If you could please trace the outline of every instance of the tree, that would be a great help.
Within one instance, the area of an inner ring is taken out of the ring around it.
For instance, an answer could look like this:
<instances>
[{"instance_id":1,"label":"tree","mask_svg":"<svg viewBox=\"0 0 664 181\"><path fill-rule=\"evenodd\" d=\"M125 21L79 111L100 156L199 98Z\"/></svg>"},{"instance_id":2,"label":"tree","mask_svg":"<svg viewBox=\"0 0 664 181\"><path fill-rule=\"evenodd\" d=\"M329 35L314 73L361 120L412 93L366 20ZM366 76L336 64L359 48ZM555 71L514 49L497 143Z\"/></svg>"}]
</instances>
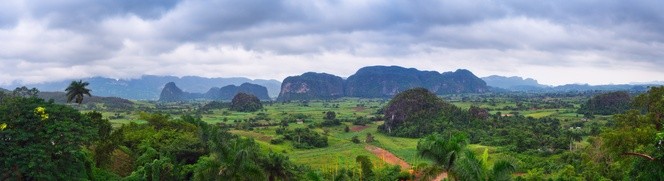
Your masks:
<instances>
[{"instance_id":1,"label":"tree","mask_svg":"<svg viewBox=\"0 0 664 181\"><path fill-rule=\"evenodd\" d=\"M333 111L327 111L325 115L324 119L328 120L332 120L336 119L336 113Z\"/></svg>"},{"instance_id":2,"label":"tree","mask_svg":"<svg viewBox=\"0 0 664 181\"><path fill-rule=\"evenodd\" d=\"M29 89L27 87L23 86L21 87L17 87L14 91L13 89L12 94L13 96L22 97L37 97L39 92L39 90L35 88Z\"/></svg>"},{"instance_id":3,"label":"tree","mask_svg":"<svg viewBox=\"0 0 664 181\"><path fill-rule=\"evenodd\" d=\"M262 166L268 176L268 181L273 181L277 179L275 178L280 178L284 180L288 180L294 176L293 171L293 167L288 157L281 154L270 151L267 155L262 164Z\"/></svg>"},{"instance_id":4,"label":"tree","mask_svg":"<svg viewBox=\"0 0 664 181\"><path fill-rule=\"evenodd\" d=\"M488 164L488 149L485 149L483 155L479 158L471 151L466 148L467 142L466 136L462 134L455 134L446 139L442 136L437 134L432 134L420 140L417 147L419 155L433 160L436 166L421 169L425 175L431 176L431 173L441 169L448 172L449 177L458 180L511 180L511 175L515 170L514 165L509 162L500 160L495 162L493 166Z\"/></svg>"},{"instance_id":5,"label":"tree","mask_svg":"<svg viewBox=\"0 0 664 181\"><path fill-rule=\"evenodd\" d=\"M368 143L372 143L374 140L374 138L372 134L371 133L367 133L365 142Z\"/></svg>"},{"instance_id":6,"label":"tree","mask_svg":"<svg viewBox=\"0 0 664 181\"><path fill-rule=\"evenodd\" d=\"M209 147L210 145L210 156L201 157L195 165L193 177L195 180L267 180L266 174L260 165L261 161L260 149L256 143L251 139L246 139L237 137L218 127L214 127L210 132Z\"/></svg>"},{"instance_id":7,"label":"tree","mask_svg":"<svg viewBox=\"0 0 664 181\"><path fill-rule=\"evenodd\" d=\"M91 173L89 169L93 163L87 159L82 148L88 145L97 138L97 129L91 118L85 115L81 115L78 111L70 107L49 102L33 97L28 98L22 97L4 98L0 103L0 123L6 124L6 128L0 132L0 176L0 180L14 179L19 180L74 180L89 179Z\"/></svg>"},{"instance_id":8,"label":"tree","mask_svg":"<svg viewBox=\"0 0 664 181\"><path fill-rule=\"evenodd\" d=\"M454 164L454 166L449 174L450 176L455 178L458 180L475 180L496 181L511 180L511 174L515 171L515 167L512 163L502 160L496 161L492 166L488 164L488 151L489 150L485 149L484 154L479 159L472 151L465 149L458 160Z\"/></svg>"},{"instance_id":9,"label":"tree","mask_svg":"<svg viewBox=\"0 0 664 181\"><path fill-rule=\"evenodd\" d=\"M90 84L88 82L84 82L81 80L78 81L72 81L69 86L65 89L67 97L67 102L72 102L72 99L73 100L80 105L83 101L85 95L91 96L90 92L92 91L86 87Z\"/></svg>"},{"instance_id":10,"label":"tree","mask_svg":"<svg viewBox=\"0 0 664 181\"><path fill-rule=\"evenodd\" d=\"M361 180L372 180L374 176L373 170L373 166L371 161L367 156L363 155L360 155L356 157L356 162L358 162L360 163L361 173Z\"/></svg>"},{"instance_id":11,"label":"tree","mask_svg":"<svg viewBox=\"0 0 664 181\"><path fill-rule=\"evenodd\" d=\"M420 156L433 160L436 165L440 166L446 170L449 171L453 165L456 159L458 154L460 153L467 143L467 139L465 135L459 134L455 134L446 139L441 135L434 133L418 141L417 149Z\"/></svg>"},{"instance_id":12,"label":"tree","mask_svg":"<svg viewBox=\"0 0 664 181\"><path fill-rule=\"evenodd\" d=\"M358 137L359 136L353 136L351 139L352 142L358 144L361 142Z\"/></svg>"},{"instance_id":13,"label":"tree","mask_svg":"<svg viewBox=\"0 0 664 181\"><path fill-rule=\"evenodd\" d=\"M650 152L658 145L656 138L658 133L662 131L662 117L664 114L664 86L657 88L653 88L645 94L640 95L636 97L635 105L645 111L645 115L638 110L632 110L625 113L614 116L615 122L615 128L602 134L602 137L606 139L608 147L615 153L640 157L654 161L658 159L643 152Z\"/></svg>"},{"instance_id":14,"label":"tree","mask_svg":"<svg viewBox=\"0 0 664 181\"><path fill-rule=\"evenodd\" d=\"M653 87L647 93L637 96L634 105L641 110L630 110L623 114L615 115L615 127L601 134L605 142L604 146L617 161L632 165L630 176L639 180L664 180L664 150L664 131L662 127L664 112L664 86L660 87Z\"/></svg>"}]
</instances>

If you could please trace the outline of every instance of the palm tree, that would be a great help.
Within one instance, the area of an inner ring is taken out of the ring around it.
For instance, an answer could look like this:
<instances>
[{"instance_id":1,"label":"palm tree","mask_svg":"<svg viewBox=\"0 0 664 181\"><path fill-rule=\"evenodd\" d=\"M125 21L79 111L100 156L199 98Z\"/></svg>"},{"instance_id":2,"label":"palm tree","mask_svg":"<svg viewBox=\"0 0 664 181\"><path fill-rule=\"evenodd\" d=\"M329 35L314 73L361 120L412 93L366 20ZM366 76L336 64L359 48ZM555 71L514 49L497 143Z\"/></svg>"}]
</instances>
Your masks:
<instances>
[{"instance_id":1,"label":"palm tree","mask_svg":"<svg viewBox=\"0 0 664 181\"><path fill-rule=\"evenodd\" d=\"M67 97L67 101L68 103L72 101L73 100L80 105L82 102L85 95L91 96L90 92L92 91L86 87L90 84L88 82L84 82L81 80L78 81L72 81L70 85L65 89Z\"/></svg>"},{"instance_id":2,"label":"palm tree","mask_svg":"<svg viewBox=\"0 0 664 181\"><path fill-rule=\"evenodd\" d=\"M488 165L487 159L488 155L480 159L470 150L465 150L462 157L459 158L459 160L455 162L454 167L449 173L449 175L457 180L474 180L481 181L479 180L490 181L504 181L511 180L511 174L516 170L513 164L507 161L501 160L495 162L493 166Z\"/></svg>"},{"instance_id":3,"label":"palm tree","mask_svg":"<svg viewBox=\"0 0 664 181\"><path fill-rule=\"evenodd\" d=\"M432 134L419 141L417 146L418 154L422 157L428 158L433 160L435 164L441 167L447 171L451 169L457 157L456 155L460 153L467 143L466 135L458 134L451 135L449 139L445 139L442 135L436 134Z\"/></svg>"},{"instance_id":4,"label":"palm tree","mask_svg":"<svg viewBox=\"0 0 664 181\"><path fill-rule=\"evenodd\" d=\"M289 178L293 176L292 169L293 169L288 157L281 154L270 151L267 155L267 158L264 160L263 167L268 176L268 181L273 181L277 179L275 178L281 178L284 180L289 180L291 179Z\"/></svg>"},{"instance_id":5,"label":"palm tree","mask_svg":"<svg viewBox=\"0 0 664 181\"><path fill-rule=\"evenodd\" d=\"M221 178L225 178L231 180L265 180L265 174L261 168L257 165L258 161L258 154L260 151L258 145L251 139L236 138L228 141L227 146L219 147L214 150L219 156L217 158L221 165L218 169L218 176Z\"/></svg>"},{"instance_id":6,"label":"palm tree","mask_svg":"<svg viewBox=\"0 0 664 181\"><path fill-rule=\"evenodd\" d=\"M488 165L488 150L485 151L480 159L471 151L466 148L468 141L465 135L459 134L450 135L449 140L438 134L432 134L419 141L417 148L420 156L434 160L434 165L428 166L421 166L417 169L420 170L421 178L430 179L442 170L447 172L450 180L478 180L494 181L511 180L511 174L515 171L515 167L510 162L504 161L496 161L493 166Z\"/></svg>"}]
</instances>

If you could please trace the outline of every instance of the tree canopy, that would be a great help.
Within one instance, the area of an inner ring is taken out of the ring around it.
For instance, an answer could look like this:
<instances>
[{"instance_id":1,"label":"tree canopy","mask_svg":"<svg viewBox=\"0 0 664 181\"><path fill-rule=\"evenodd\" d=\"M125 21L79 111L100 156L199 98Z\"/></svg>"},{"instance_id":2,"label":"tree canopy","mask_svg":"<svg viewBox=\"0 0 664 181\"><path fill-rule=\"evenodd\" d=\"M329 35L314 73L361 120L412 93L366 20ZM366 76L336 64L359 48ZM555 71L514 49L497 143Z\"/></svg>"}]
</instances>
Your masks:
<instances>
[{"instance_id":1,"label":"tree canopy","mask_svg":"<svg viewBox=\"0 0 664 181\"><path fill-rule=\"evenodd\" d=\"M10 178L22 179L53 180L90 179L89 164L93 163L87 159L87 154L81 147L88 145L99 138L100 132L100 124L93 120L99 113L82 115L76 110L70 107L49 102L33 97L11 97L2 99L0 106L0 123L7 126L0 133L0 171L2 180Z\"/></svg>"}]
</instances>

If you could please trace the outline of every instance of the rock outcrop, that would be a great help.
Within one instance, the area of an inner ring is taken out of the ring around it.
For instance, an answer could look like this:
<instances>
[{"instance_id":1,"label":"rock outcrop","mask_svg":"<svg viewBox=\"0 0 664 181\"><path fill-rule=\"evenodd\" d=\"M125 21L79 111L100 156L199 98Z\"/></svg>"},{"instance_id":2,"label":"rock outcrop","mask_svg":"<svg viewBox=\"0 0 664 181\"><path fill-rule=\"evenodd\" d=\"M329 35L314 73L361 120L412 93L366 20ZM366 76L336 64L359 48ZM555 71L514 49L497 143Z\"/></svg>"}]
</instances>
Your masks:
<instances>
[{"instance_id":1,"label":"rock outcrop","mask_svg":"<svg viewBox=\"0 0 664 181\"><path fill-rule=\"evenodd\" d=\"M176 86L174 82L168 82L164 87L160 95L159 101L166 102L171 102L180 101L184 100L184 93L181 89Z\"/></svg>"},{"instance_id":2,"label":"rock outcrop","mask_svg":"<svg viewBox=\"0 0 664 181\"><path fill-rule=\"evenodd\" d=\"M461 93L477 93L488 92L489 89L483 80L475 76L472 72L462 69L452 72L439 73L435 71L422 71L412 68L405 68L397 66L372 66L359 69L356 73L344 80L337 76L323 73L306 73L299 76L292 76L287 78L283 81L280 95L278 101L297 100L322 99L331 99L345 96L349 97L372 98L388 98L406 90L419 87L425 88L438 95L444 94Z\"/></svg>"},{"instance_id":3,"label":"rock outcrop","mask_svg":"<svg viewBox=\"0 0 664 181\"><path fill-rule=\"evenodd\" d=\"M340 77L334 75L323 73L317 73L309 72L298 76L291 76L286 78L282 83L281 91L277 100L281 101L296 100L325 99L332 99L342 97L344 96L344 80Z\"/></svg>"}]
</instances>

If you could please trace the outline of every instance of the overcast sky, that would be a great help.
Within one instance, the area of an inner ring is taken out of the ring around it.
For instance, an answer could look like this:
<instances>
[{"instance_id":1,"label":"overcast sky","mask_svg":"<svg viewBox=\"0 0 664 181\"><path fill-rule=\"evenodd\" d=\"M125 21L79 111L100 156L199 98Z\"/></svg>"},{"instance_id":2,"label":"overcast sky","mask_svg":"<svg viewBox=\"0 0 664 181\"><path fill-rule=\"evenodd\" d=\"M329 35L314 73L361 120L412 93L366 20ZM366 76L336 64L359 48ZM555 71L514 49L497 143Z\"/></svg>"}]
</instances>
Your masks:
<instances>
[{"instance_id":1,"label":"overcast sky","mask_svg":"<svg viewBox=\"0 0 664 181\"><path fill-rule=\"evenodd\" d=\"M574 83L607 84L664 80L664 0L558 0L544 1L522 0L458 0L450 1L404 0L365 1L353 0L315 1L241 0L232 1L212 0L3 0L0 6L0 86L16 82L31 83L97 76L116 78L134 78L144 74L185 76L190 75L209 77L242 77L281 80L287 76L300 74L309 71L330 73L347 77L363 66L376 65L396 65L440 72L467 69L481 77L495 74L500 75L530 77L551 85Z\"/></svg>"}]
</instances>

